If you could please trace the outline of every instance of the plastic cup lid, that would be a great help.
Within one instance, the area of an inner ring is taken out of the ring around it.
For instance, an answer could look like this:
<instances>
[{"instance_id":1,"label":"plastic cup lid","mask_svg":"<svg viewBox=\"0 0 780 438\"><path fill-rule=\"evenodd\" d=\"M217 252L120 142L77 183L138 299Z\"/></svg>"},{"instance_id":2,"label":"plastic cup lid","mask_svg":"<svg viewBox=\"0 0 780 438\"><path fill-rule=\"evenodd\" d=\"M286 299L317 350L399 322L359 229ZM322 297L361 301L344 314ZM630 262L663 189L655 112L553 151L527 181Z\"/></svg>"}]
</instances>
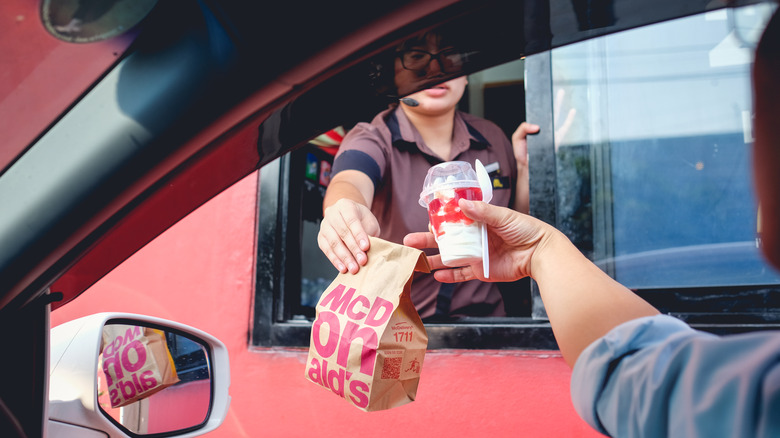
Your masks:
<instances>
[{"instance_id":1,"label":"plastic cup lid","mask_svg":"<svg viewBox=\"0 0 780 438\"><path fill-rule=\"evenodd\" d=\"M435 192L442 190L466 187L480 187L476 173L468 162L462 161L451 161L438 164L429 169L423 185L423 189L420 195L419 204L426 209L430 200Z\"/></svg>"}]
</instances>

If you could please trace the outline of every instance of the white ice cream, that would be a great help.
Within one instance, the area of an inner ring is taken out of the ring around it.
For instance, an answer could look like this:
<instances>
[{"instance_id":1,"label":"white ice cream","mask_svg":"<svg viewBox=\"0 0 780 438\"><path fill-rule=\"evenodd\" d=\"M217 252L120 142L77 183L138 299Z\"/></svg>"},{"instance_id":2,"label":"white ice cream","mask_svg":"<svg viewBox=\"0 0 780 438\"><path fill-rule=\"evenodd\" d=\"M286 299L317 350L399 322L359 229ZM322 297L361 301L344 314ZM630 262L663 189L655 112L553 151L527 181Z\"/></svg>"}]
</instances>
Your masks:
<instances>
[{"instance_id":1,"label":"white ice cream","mask_svg":"<svg viewBox=\"0 0 780 438\"><path fill-rule=\"evenodd\" d=\"M481 235L479 223L475 222L469 224L444 222L440 225L440 229L444 234L437 237L437 241L442 259L442 263L448 266L459 266L481 260L482 256Z\"/></svg>"}]
</instances>

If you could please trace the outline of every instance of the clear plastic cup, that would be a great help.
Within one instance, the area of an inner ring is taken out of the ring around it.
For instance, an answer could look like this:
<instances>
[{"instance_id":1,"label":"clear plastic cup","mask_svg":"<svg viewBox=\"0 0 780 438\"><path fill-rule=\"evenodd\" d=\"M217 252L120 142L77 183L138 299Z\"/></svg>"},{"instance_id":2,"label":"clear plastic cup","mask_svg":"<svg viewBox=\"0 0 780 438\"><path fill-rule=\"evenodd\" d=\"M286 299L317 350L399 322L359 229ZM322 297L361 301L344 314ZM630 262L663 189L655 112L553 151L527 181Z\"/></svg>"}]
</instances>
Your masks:
<instances>
[{"instance_id":1,"label":"clear plastic cup","mask_svg":"<svg viewBox=\"0 0 780 438\"><path fill-rule=\"evenodd\" d=\"M443 264L450 266L462 266L482 260L482 248L481 223L469 219L461 210L458 205L459 199L476 200L480 202L483 198L476 174L468 162L458 161L451 161L439 164L430 168L425 180L419 201L420 205L428 209L429 219L433 233L438 244Z\"/></svg>"}]
</instances>

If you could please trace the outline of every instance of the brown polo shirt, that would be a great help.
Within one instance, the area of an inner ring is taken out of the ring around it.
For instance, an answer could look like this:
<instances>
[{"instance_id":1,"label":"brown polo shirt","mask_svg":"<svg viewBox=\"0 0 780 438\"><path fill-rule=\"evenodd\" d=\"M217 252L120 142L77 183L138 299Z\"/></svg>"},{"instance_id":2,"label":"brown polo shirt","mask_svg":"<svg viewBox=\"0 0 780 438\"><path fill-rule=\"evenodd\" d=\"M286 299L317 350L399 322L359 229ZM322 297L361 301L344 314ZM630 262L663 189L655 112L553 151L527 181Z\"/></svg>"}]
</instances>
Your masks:
<instances>
[{"instance_id":1,"label":"brown polo shirt","mask_svg":"<svg viewBox=\"0 0 780 438\"><path fill-rule=\"evenodd\" d=\"M420 135L399 106L382 112L369 123L358 123L345 137L334 160L333 175L347 169L363 171L374 183L374 198L371 210L378 220L381 230L380 238L397 243L402 243L404 236L411 232L428 231L427 210L420 206L418 202L427 172L430 167L444 161L425 145ZM510 206L514 196L517 168L511 144L501 129L492 122L461 112L455 112L453 147L456 154L454 160L468 162L473 166L477 158L490 169L495 162L499 168L491 174L504 188L494 188L492 205ZM504 316L505 312L499 289L494 283L484 283L476 280L452 285L444 285L436 281L432 275L417 273L412 284L412 299L423 319L434 315L455 316ZM437 250L431 250L428 254L435 254Z\"/></svg>"}]
</instances>

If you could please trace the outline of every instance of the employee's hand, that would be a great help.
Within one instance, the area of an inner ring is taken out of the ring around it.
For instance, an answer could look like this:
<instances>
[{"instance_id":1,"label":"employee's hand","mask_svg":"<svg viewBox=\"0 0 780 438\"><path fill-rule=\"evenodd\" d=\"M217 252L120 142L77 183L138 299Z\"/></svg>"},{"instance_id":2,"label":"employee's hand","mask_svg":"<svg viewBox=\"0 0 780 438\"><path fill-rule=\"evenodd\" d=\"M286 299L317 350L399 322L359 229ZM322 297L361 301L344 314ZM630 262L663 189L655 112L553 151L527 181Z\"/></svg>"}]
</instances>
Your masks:
<instances>
[{"instance_id":1,"label":"employee's hand","mask_svg":"<svg viewBox=\"0 0 780 438\"><path fill-rule=\"evenodd\" d=\"M515 188L515 198L512 207L515 211L528 214L530 210L528 150L527 143L527 135L539 132L540 126L526 122L522 122L511 136L511 140L513 148L513 152L516 159L517 171L517 176Z\"/></svg>"},{"instance_id":2,"label":"employee's hand","mask_svg":"<svg viewBox=\"0 0 780 438\"><path fill-rule=\"evenodd\" d=\"M369 248L369 236L378 237L380 228L376 218L366 206L351 200L342 198L324 210L324 215L318 236L318 245L336 269L343 273L349 272L353 274L359 272L359 267L365 265L368 259L366 253Z\"/></svg>"},{"instance_id":3,"label":"employee's hand","mask_svg":"<svg viewBox=\"0 0 780 438\"><path fill-rule=\"evenodd\" d=\"M437 280L443 282L459 282L474 279L497 282L509 282L531 275L531 260L536 251L555 230L549 225L530 216L522 214L507 208L494 206L483 202L468 201L461 199L458 204L467 217L487 224L490 262L490 277L485 279L481 261L465 267L447 269L442 263L439 255L428 257L432 269L438 269L434 275ZM412 233L404 237L404 245L420 249L437 247L432 233Z\"/></svg>"},{"instance_id":4,"label":"employee's hand","mask_svg":"<svg viewBox=\"0 0 780 438\"><path fill-rule=\"evenodd\" d=\"M528 164L527 134L534 134L539 132L540 126L526 122L522 122L514 132L512 135L511 140L513 146L513 150L518 166L527 166Z\"/></svg>"}]
</instances>

